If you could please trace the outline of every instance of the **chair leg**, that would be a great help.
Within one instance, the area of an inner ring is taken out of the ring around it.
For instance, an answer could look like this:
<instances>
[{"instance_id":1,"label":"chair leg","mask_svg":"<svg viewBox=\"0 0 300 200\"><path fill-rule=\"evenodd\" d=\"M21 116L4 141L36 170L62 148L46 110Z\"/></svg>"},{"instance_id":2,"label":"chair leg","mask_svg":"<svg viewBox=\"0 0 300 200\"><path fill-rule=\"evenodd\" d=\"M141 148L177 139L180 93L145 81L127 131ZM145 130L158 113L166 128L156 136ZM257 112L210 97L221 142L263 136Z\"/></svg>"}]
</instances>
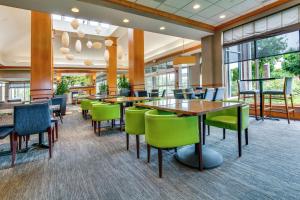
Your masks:
<instances>
[{"instance_id":1,"label":"chair leg","mask_svg":"<svg viewBox=\"0 0 300 200\"><path fill-rule=\"evenodd\" d=\"M158 157L159 171L159 178L162 178L162 149L158 148Z\"/></svg>"},{"instance_id":2,"label":"chair leg","mask_svg":"<svg viewBox=\"0 0 300 200\"><path fill-rule=\"evenodd\" d=\"M18 141L18 137L16 133L13 133L12 138L13 142L12 140L12 161L11 166L14 167L16 158L17 145Z\"/></svg>"},{"instance_id":3,"label":"chair leg","mask_svg":"<svg viewBox=\"0 0 300 200\"><path fill-rule=\"evenodd\" d=\"M269 110L270 108L269 115L270 119L272 116L272 96L270 93L269 98Z\"/></svg>"},{"instance_id":4,"label":"chair leg","mask_svg":"<svg viewBox=\"0 0 300 200\"><path fill-rule=\"evenodd\" d=\"M208 135L210 135L210 126L208 125L207 129L208 127Z\"/></svg>"},{"instance_id":5,"label":"chair leg","mask_svg":"<svg viewBox=\"0 0 300 200\"><path fill-rule=\"evenodd\" d=\"M175 153L177 153L177 147L174 148Z\"/></svg>"},{"instance_id":6,"label":"chair leg","mask_svg":"<svg viewBox=\"0 0 300 200\"><path fill-rule=\"evenodd\" d=\"M147 146L147 161L149 164L150 161L151 151L151 147L148 143Z\"/></svg>"},{"instance_id":7,"label":"chair leg","mask_svg":"<svg viewBox=\"0 0 300 200\"><path fill-rule=\"evenodd\" d=\"M226 130L227 129L223 128L223 137L224 141L226 137Z\"/></svg>"},{"instance_id":8,"label":"chair leg","mask_svg":"<svg viewBox=\"0 0 300 200\"><path fill-rule=\"evenodd\" d=\"M258 119L257 116L258 116L257 113L257 96L258 95L254 94L254 99L255 113L255 118Z\"/></svg>"},{"instance_id":9,"label":"chair leg","mask_svg":"<svg viewBox=\"0 0 300 200\"><path fill-rule=\"evenodd\" d=\"M22 148L22 136L19 136L19 145L18 143L19 146L18 147L20 151Z\"/></svg>"},{"instance_id":10,"label":"chair leg","mask_svg":"<svg viewBox=\"0 0 300 200\"><path fill-rule=\"evenodd\" d=\"M11 133L10 136L10 149L12 153L13 150L13 133Z\"/></svg>"},{"instance_id":11,"label":"chair leg","mask_svg":"<svg viewBox=\"0 0 300 200\"><path fill-rule=\"evenodd\" d=\"M245 137L246 145L248 145L248 128L246 128L245 131Z\"/></svg>"},{"instance_id":12,"label":"chair leg","mask_svg":"<svg viewBox=\"0 0 300 200\"><path fill-rule=\"evenodd\" d=\"M289 125L290 123L290 118L288 108L288 104L286 95L284 96L285 106L286 112L288 123Z\"/></svg>"},{"instance_id":13,"label":"chair leg","mask_svg":"<svg viewBox=\"0 0 300 200\"><path fill-rule=\"evenodd\" d=\"M63 119L62 121L63 117L62 119L62 115L63 114L59 113L60 120L63 125Z\"/></svg>"},{"instance_id":14,"label":"chair leg","mask_svg":"<svg viewBox=\"0 0 300 200\"><path fill-rule=\"evenodd\" d=\"M52 141L53 145L55 140L54 135L54 128L51 128L51 133Z\"/></svg>"},{"instance_id":15,"label":"chair leg","mask_svg":"<svg viewBox=\"0 0 300 200\"><path fill-rule=\"evenodd\" d=\"M94 125L94 121L92 119L92 128Z\"/></svg>"},{"instance_id":16,"label":"chair leg","mask_svg":"<svg viewBox=\"0 0 300 200\"><path fill-rule=\"evenodd\" d=\"M26 147L25 145L26 149L28 149L28 142L30 138L29 134L28 136L27 134L25 143Z\"/></svg>"},{"instance_id":17,"label":"chair leg","mask_svg":"<svg viewBox=\"0 0 300 200\"><path fill-rule=\"evenodd\" d=\"M94 131L95 134L97 131L97 121L92 121L95 123L93 125Z\"/></svg>"},{"instance_id":18,"label":"chair leg","mask_svg":"<svg viewBox=\"0 0 300 200\"><path fill-rule=\"evenodd\" d=\"M102 135L101 134L101 121L98 121L98 136Z\"/></svg>"},{"instance_id":19,"label":"chair leg","mask_svg":"<svg viewBox=\"0 0 300 200\"><path fill-rule=\"evenodd\" d=\"M48 135L48 139L49 153L49 157L52 158L52 140L51 133L52 135L51 131L52 133L51 128L49 128L47 129Z\"/></svg>"},{"instance_id":20,"label":"chair leg","mask_svg":"<svg viewBox=\"0 0 300 200\"><path fill-rule=\"evenodd\" d=\"M55 130L56 136L56 140L58 140L58 122L55 122Z\"/></svg>"},{"instance_id":21,"label":"chair leg","mask_svg":"<svg viewBox=\"0 0 300 200\"><path fill-rule=\"evenodd\" d=\"M126 133L126 146L127 152L129 149L129 135L130 134Z\"/></svg>"},{"instance_id":22,"label":"chair leg","mask_svg":"<svg viewBox=\"0 0 300 200\"><path fill-rule=\"evenodd\" d=\"M114 127L113 120L111 122L111 127L113 128Z\"/></svg>"},{"instance_id":23,"label":"chair leg","mask_svg":"<svg viewBox=\"0 0 300 200\"><path fill-rule=\"evenodd\" d=\"M139 160L140 156L140 152L139 148L140 144L139 139L139 135L136 135L136 145L137 157Z\"/></svg>"},{"instance_id":24,"label":"chair leg","mask_svg":"<svg viewBox=\"0 0 300 200\"><path fill-rule=\"evenodd\" d=\"M295 121L295 110L293 101L293 97L292 94L290 95L292 110L293 108L293 117Z\"/></svg>"}]
</instances>

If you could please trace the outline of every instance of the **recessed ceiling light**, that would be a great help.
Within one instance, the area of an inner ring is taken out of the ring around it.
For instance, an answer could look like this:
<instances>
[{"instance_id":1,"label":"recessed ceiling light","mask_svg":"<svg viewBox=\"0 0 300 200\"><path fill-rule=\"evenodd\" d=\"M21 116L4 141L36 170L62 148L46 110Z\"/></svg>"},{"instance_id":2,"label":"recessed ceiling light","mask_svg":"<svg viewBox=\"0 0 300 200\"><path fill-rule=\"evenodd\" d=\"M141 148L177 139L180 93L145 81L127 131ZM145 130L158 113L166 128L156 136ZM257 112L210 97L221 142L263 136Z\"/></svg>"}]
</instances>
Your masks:
<instances>
[{"instance_id":1,"label":"recessed ceiling light","mask_svg":"<svg viewBox=\"0 0 300 200\"><path fill-rule=\"evenodd\" d=\"M159 28L161 29L159 30L163 30L167 29L163 26Z\"/></svg>"},{"instance_id":2,"label":"recessed ceiling light","mask_svg":"<svg viewBox=\"0 0 300 200\"><path fill-rule=\"evenodd\" d=\"M123 20L124 23L129 23L130 21L130 20L126 18L124 19Z\"/></svg>"},{"instance_id":3,"label":"recessed ceiling light","mask_svg":"<svg viewBox=\"0 0 300 200\"><path fill-rule=\"evenodd\" d=\"M72 12L77 13L79 12L79 9L75 7L74 6L71 10Z\"/></svg>"},{"instance_id":4,"label":"recessed ceiling light","mask_svg":"<svg viewBox=\"0 0 300 200\"><path fill-rule=\"evenodd\" d=\"M200 8L200 5L199 4L195 4L193 7L194 10L195 8L195 10Z\"/></svg>"},{"instance_id":5,"label":"recessed ceiling light","mask_svg":"<svg viewBox=\"0 0 300 200\"><path fill-rule=\"evenodd\" d=\"M222 19L226 17L226 15L220 15L220 16L218 17Z\"/></svg>"}]
</instances>

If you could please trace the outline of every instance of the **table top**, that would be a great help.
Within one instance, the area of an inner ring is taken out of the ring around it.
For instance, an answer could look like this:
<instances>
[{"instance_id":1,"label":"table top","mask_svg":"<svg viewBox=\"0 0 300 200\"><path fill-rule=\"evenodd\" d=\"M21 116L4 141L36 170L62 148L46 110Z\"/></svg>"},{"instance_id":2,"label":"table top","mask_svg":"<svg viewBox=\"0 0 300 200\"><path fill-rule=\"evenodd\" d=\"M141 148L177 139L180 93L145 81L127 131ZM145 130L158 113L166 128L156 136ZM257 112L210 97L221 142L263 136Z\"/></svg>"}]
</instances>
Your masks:
<instances>
[{"instance_id":1,"label":"table top","mask_svg":"<svg viewBox=\"0 0 300 200\"><path fill-rule=\"evenodd\" d=\"M258 79L249 79L239 80L242 81L261 81L274 80L279 78L260 78Z\"/></svg>"},{"instance_id":2,"label":"table top","mask_svg":"<svg viewBox=\"0 0 300 200\"><path fill-rule=\"evenodd\" d=\"M120 103L135 102L147 100L149 100L152 98L150 97L120 97L118 98L114 98L104 99L105 102L112 103Z\"/></svg>"},{"instance_id":3,"label":"table top","mask_svg":"<svg viewBox=\"0 0 300 200\"><path fill-rule=\"evenodd\" d=\"M118 96L108 95L93 95L86 97L91 100L100 100L112 98L116 98Z\"/></svg>"},{"instance_id":4,"label":"table top","mask_svg":"<svg viewBox=\"0 0 300 200\"><path fill-rule=\"evenodd\" d=\"M155 109L167 111L185 115L200 115L215 111L222 110L228 108L237 107L242 105L241 103L227 102L205 101L207 100L189 100L169 99L165 99L163 100L159 100L150 102L140 103L136 103L135 106Z\"/></svg>"}]
</instances>

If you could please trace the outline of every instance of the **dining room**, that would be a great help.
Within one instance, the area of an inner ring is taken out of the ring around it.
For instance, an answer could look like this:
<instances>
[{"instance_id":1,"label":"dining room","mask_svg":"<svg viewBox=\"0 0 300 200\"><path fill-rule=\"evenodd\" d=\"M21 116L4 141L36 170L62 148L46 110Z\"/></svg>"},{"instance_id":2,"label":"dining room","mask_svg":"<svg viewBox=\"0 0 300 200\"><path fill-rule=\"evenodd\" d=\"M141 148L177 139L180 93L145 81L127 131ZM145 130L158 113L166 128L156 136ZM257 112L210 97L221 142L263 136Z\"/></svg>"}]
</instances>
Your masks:
<instances>
[{"instance_id":1,"label":"dining room","mask_svg":"<svg viewBox=\"0 0 300 200\"><path fill-rule=\"evenodd\" d=\"M140 0L126 1L110 0L100 1L78 0L42 2L33 0L24 1L0 1L0 67L0 199L298 199L300 195L300 78L300 5L298 0L274 0L269 1L251 0L228 1L216 0Z\"/></svg>"}]
</instances>

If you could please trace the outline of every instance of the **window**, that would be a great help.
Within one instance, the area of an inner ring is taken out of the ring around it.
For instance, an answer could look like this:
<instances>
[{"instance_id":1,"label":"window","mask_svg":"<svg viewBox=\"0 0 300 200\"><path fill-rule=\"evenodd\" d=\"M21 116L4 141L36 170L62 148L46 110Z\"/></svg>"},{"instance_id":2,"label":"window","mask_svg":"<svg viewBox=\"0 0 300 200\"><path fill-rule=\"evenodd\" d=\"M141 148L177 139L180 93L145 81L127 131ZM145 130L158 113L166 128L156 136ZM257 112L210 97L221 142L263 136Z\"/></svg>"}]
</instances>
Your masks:
<instances>
[{"instance_id":1,"label":"window","mask_svg":"<svg viewBox=\"0 0 300 200\"><path fill-rule=\"evenodd\" d=\"M21 99L23 101L29 101L30 99L30 84L28 83L10 83L9 86L9 99Z\"/></svg>"},{"instance_id":2,"label":"window","mask_svg":"<svg viewBox=\"0 0 300 200\"><path fill-rule=\"evenodd\" d=\"M181 69L180 67L179 74L179 88L188 88L189 84L189 68L187 67L182 67Z\"/></svg>"},{"instance_id":3,"label":"window","mask_svg":"<svg viewBox=\"0 0 300 200\"><path fill-rule=\"evenodd\" d=\"M5 101L5 83L4 82L0 82L0 101Z\"/></svg>"}]
</instances>

